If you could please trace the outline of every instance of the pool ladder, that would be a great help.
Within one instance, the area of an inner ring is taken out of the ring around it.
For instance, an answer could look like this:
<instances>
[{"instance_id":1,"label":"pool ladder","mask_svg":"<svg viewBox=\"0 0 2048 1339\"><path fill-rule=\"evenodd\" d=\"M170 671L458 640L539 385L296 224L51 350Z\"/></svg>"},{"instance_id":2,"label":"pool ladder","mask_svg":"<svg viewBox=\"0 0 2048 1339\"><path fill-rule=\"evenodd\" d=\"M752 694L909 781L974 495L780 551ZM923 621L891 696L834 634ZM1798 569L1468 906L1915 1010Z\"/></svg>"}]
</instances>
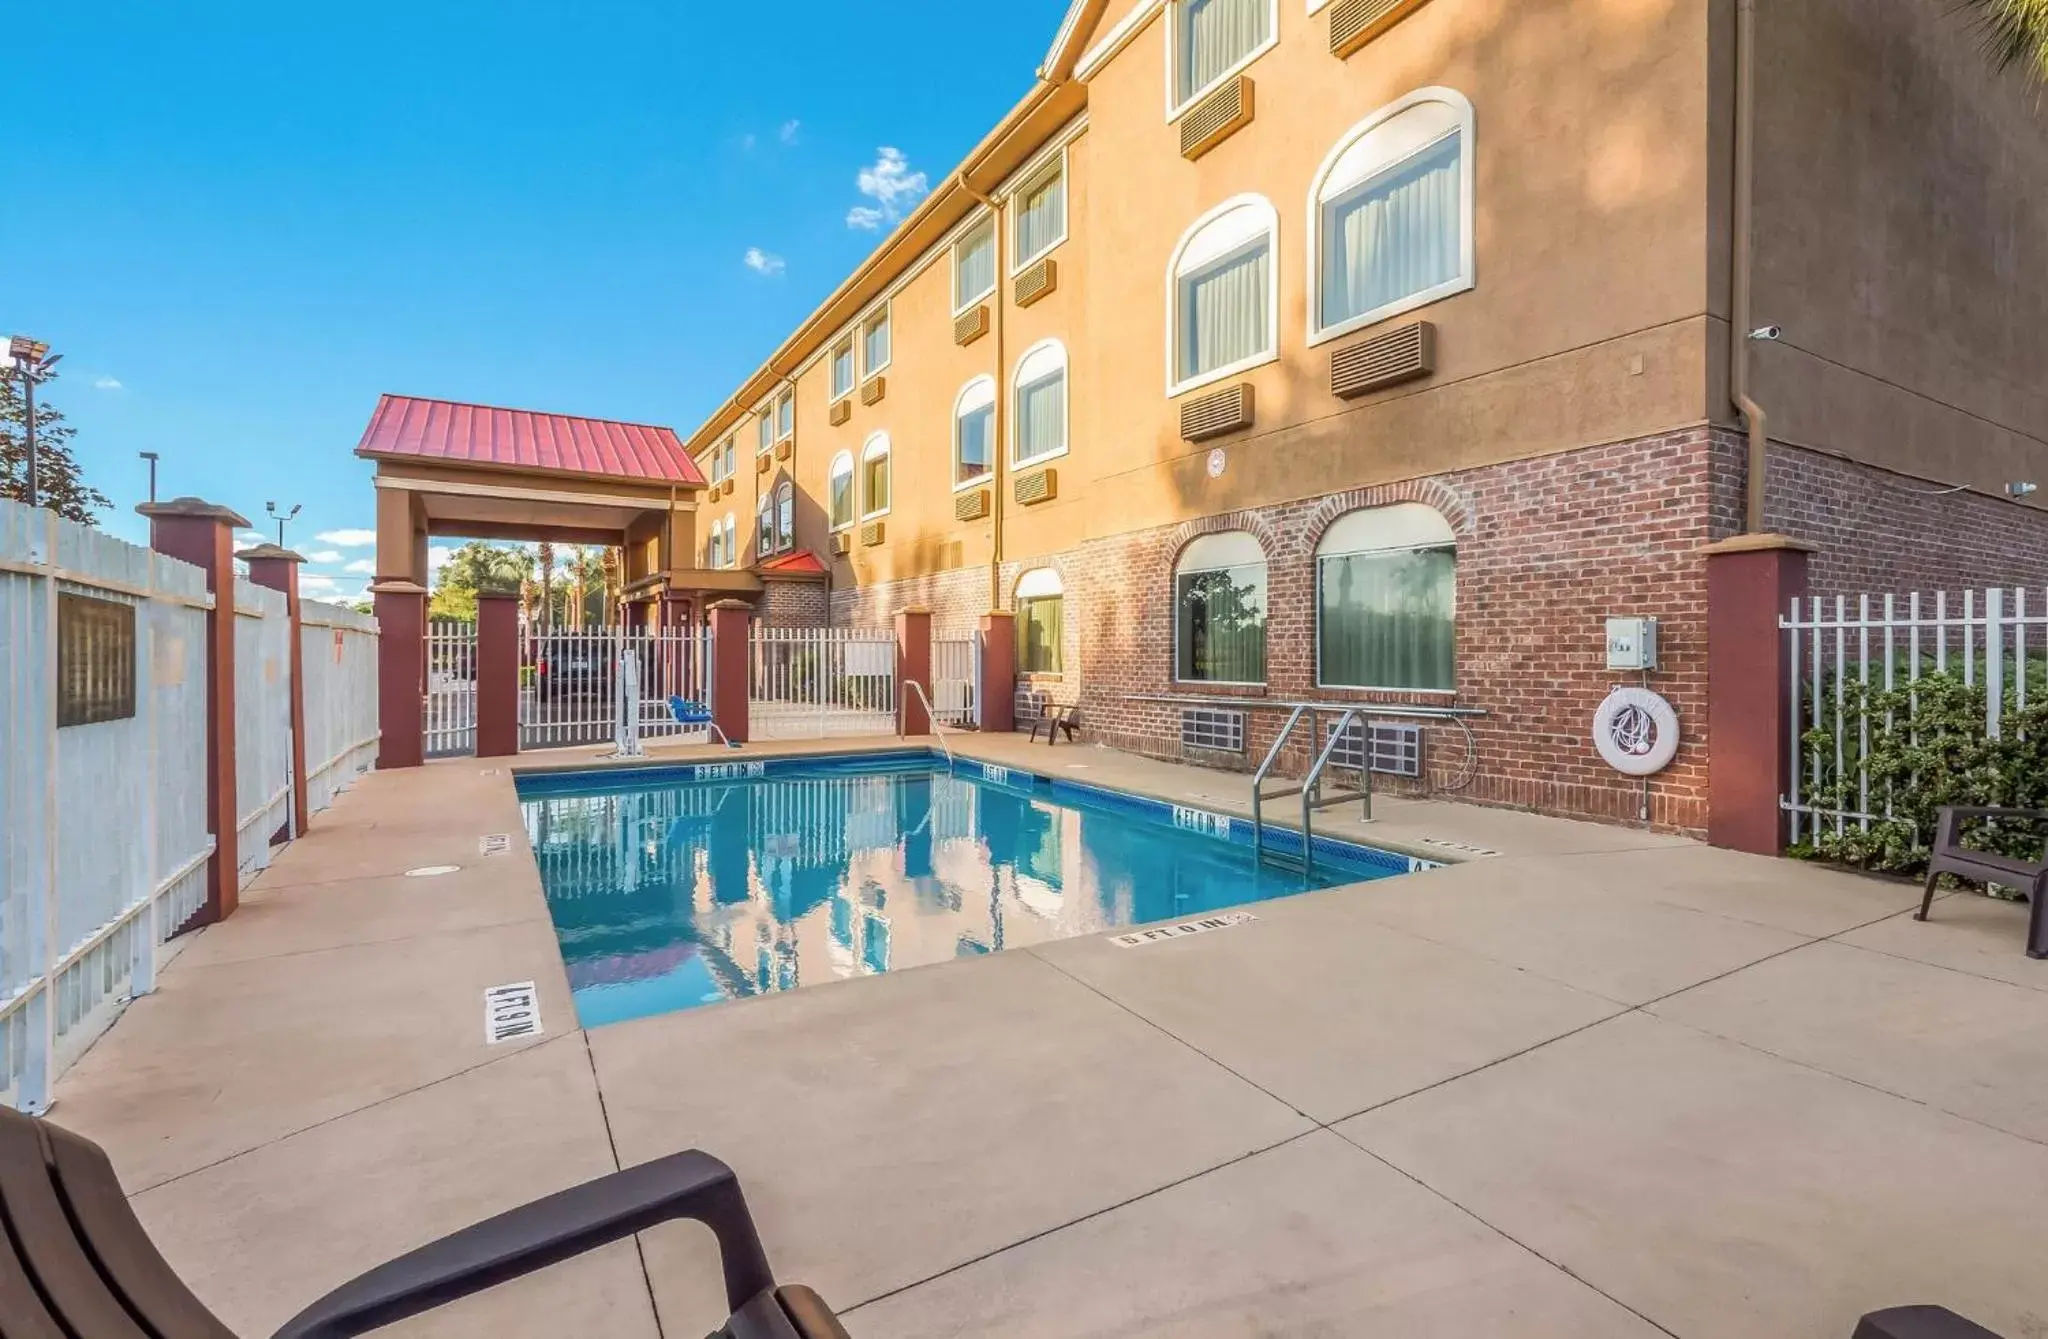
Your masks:
<instances>
[{"instance_id":1,"label":"pool ladder","mask_svg":"<svg viewBox=\"0 0 2048 1339\"><path fill-rule=\"evenodd\" d=\"M922 685L918 680L905 677L904 682L914 692L924 706L933 736L937 739L947 759L949 772L956 770L956 760L950 745L946 740L944 730L938 715ZM901 718L899 715L899 738L908 738L901 731Z\"/></svg>"},{"instance_id":2,"label":"pool ladder","mask_svg":"<svg viewBox=\"0 0 2048 1339\"><path fill-rule=\"evenodd\" d=\"M1313 858L1312 812L1356 800L1362 801L1363 821L1373 821L1369 743L1362 743L1358 787L1349 790L1324 792L1323 780L1339 744L1363 715L1356 708L1345 711L1318 752L1317 747L1321 712L1311 706L1296 706L1254 776L1252 789L1253 831L1255 858L1265 860L1263 805L1266 800L1301 796L1302 867L1305 874L1312 872ZM1309 746L1313 762L1301 783L1268 792L1264 785L1298 726L1305 717L1309 722ZM1340 769L1350 768L1350 764L1338 764Z\"/></svg>"}]
</instances>

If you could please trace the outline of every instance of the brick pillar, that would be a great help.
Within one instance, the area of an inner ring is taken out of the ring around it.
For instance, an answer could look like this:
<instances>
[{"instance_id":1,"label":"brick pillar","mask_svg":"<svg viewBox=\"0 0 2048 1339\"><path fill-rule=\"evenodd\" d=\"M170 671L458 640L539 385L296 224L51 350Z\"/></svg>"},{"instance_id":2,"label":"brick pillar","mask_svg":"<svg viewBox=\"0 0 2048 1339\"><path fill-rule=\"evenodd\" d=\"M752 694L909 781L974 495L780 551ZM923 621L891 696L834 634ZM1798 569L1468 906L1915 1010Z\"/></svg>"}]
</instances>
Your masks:
<instances>
[{"instance_id":1,"label":"brick pillar","mask_svg":"<svg viewBox=\"0 0 2048 1339\"><path fill-rule=\"evenodd\" d=\"M749 675L751 606L743 601L722 599L709 607L713 641L710 704L714 722L727 741L733 744L746 743L749 737Z\"/></svg>"},{"instance_id":2,"label":"brick pillar","mask_svg":"<svg viewBox=\"0 0 2048 1339\"><path fill-rule=\"evenodd\" d=\"M899 612L895 617L896 651L896 671L899 735L904 737L928 735L932 732L932 723L926 704L933 690L932 669L931 610L914 606ZM924 697L920 698L909 686L913 681L923 689Z\"/></svg>"},{"instance_id":3,"label":"brick pillar","mask_svg":"<svg viewBox=\"0 0 2048 1339\"><path fill-rule=\"evenodd\" d=\"M979 680L976 690L980 711L980 730L985 733L1014 731L1016 663L1014 613L997 609L983 615L979 621Z\"/></svg>"},{"instance_id":4,"label":"brick pillar","mask_svg":"<svg viewBox=\"0 0 2048 1339\"><path fill-rule=\"evenodd\" d=\"M1740 535L1706 547L1708 603L1708 645L1709 841L1715 846L1775 856L1785 847L1786 822L1779 803L1793 758L1788 723L1790 684L1786 639L1777 622L1793 598L1806 595L1810 545L1779 535Z\"/></svg>"},{"instance_id":5,"label":"brick pillar","mask_svg":"<svg viewBox=\"0 0 2048 1339\"><path fill-rule=\"evenodd\" d=\"M305 712L306 690L298 567L304 560L301 555L273 544L265 544L235 555L247 564L252 583L282 592L286 596L290 634L290 665L293 790L293 803L285 836L295 838L306 831L309 821Z\"/></svg>"},{"instance_id":6,"label":"brick pillar","mask_svg":"<svg viewBox=\"0 0 2048 1339\"><path fill-rule=\"evenodd\" d=\"M478 621L474 675L476 699L476 754L479 758L514 756L519 752L519 684L520 654L518 620L518 598L516 592L480 592L478 599Z\"/></svg>"},{"instance_id":7,"label":"brick pillar","mask_svg":"<svg viewBox=\"0 0 2048 1339\"><path fill-rule=\"evenodd\" d=\"M425 647L427 590L413 581L378 581L370 587L379 624L379 713L380 739L377 766L380 770L421 766L424 760Z\"/></svg>"},{"instance_id":8,"label":"brick pillar","mask_svg":"<svg viewBox=\"0 0 2048 1339\"><path fill-rule=\"evenodd\" d=\"M239 868L235 688L236 684L233 532L250 524L240 514L190 496L168 502L141 505L137 510L151 521L151 545L156 551L204 569L215 607L207 615L207 718L206 813L216 846L208 866L206 903L187 925L211 924L231 915L238 904Z\"/></svg>"}]
</instances>

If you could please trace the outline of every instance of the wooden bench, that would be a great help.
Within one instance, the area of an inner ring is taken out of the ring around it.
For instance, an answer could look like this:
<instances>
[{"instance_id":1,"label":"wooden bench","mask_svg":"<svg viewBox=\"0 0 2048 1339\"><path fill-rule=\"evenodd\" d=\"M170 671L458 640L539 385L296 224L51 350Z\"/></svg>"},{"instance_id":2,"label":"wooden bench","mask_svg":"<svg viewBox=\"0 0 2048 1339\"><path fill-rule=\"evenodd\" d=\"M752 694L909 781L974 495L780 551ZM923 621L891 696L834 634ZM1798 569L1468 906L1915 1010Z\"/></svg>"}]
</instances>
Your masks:
<instances>
[{"instance_id":1,"label":"wooden bench","mask_svg":"<svg viewBox=\"0 0 2048 1339\"><path fill-rule=\"evenodd\" d=\"M348 1339L472 1295L668 1221L689 1218L711 1227L719 1246L731 1317L712 1339L849 1339L845 1330L814 1292L801 1286L778 1287L731 1169L707 1154L693 1150L629 1168L486 1220L381 1266L322 1297L278 1331L274 1339ZM95 1144L53 1125L0 1107L0 1339L237 1339L180 1281L156 1249L133 1212L107 1157Z\"/></svg>"},{"instance_id":2,"label":"wooden bench","mask_svg":"<svg viewBox=\"0 0 2048 1339\"><path fill-rule=\"evenodd\" d=\"M1996 884L2028 892L2030 908L2027 955L2036 959L2048 958L2048 916L2044 916L2044 905L2048 905L2048 848L2040 861L1963 848L1959 828L1962 820L1973 819L2028 823L2040 827L2048 826L2048 811L1946 806L1938 810L1938 821L1923 901L1916 920L1927 921L1939 876L1945 873L1982 884Z\"/></svg>"}]
</instances>

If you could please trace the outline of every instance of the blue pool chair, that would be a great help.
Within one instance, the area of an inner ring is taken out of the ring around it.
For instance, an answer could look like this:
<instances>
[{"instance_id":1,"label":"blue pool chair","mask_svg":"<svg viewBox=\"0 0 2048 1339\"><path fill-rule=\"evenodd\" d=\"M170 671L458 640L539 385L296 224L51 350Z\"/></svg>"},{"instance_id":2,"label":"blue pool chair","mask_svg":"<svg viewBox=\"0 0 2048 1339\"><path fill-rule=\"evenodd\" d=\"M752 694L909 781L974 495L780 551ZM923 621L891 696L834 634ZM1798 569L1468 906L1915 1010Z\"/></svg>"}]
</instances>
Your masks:
<instances>
[{"instance_id":1,"label":"blue pool chair","mask_svg":"<svg viewBox=\"0 0 2048 1339\"><path fill-rule=\"evenodd\" d=\"M678 695L668 697L668 704L675 720L681 725L709 725L713 718L709 708L703 703L689 701Z\"/></svg>"}]
</instances>

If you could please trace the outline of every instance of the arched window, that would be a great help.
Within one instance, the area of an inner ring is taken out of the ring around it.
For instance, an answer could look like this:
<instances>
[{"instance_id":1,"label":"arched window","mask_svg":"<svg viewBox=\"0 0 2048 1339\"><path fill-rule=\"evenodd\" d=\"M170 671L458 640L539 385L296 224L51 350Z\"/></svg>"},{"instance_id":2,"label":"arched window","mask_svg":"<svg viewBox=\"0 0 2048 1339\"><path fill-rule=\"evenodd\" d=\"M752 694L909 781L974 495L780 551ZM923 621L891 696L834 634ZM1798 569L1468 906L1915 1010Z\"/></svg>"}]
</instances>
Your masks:
<instances>
[{"instance_id":1,"label":"arched window","mask_svg":"<svg viewBox=\"0 0 2048 1339\"><path fill-rule=\"evenodd\" d=\"M1354 126L1325 159L1314 180L1310 201L1310 339L1330 339L1474 286L1472 108L1467 98L1449 89L1431 88L1409 95Z\"/></svg>"},{"instance_id":2,"label":"arched window","mask_svg":"<svg viewBox=\"0 0 2048 1339\"><path fill-rule=\"evenodd\" d=\"M854 499L855 469L852 454L842 451L831 460L828 473L829 528L836 531L853 525L855 508Z\"/></svg>"},{"instance_id":3,"label":"arched window","mask_svg":"<svg viewBox=\"0 0 2048 1339\"><path fill-rule=\"evenodd\" d=\"M756 558L765 558L771 556L776 552L775 541L775 521L774 500L772 490L762 493L758 509L757 521Z\"/></svg>"},{"instance_id":4,"label":"arched window","mask_svg":"<svg viewBox=\"0 0 2048 1339\"><path fill-rule=\"evenodd\" d=\"M1448 522L1435 509L1413 502L1351 512L1331 524L1317 547L1317 681L1322 686L1448 692L1455 691L1455 536Z\"/></svg>"},{"instance_id":5,"label":"arched window","mask_svg":"<svg viewBox=\"0 0 2048 1339\"><path fill-rule=\"evenodd\" d=\"M1049 567L1026 572L1016 586L1016 629L1018 668L1024 673L1061 673L1063 664L1063 584L1058 573Z\"/></svg>"},{"instance_id":6,"label":"arched window","mask_svg":"<svg viewBox=\"0 0 2048 1339\"><path fill-rule=\"evenodd\" d=\"M1058 340L1046 340L1032 347L1018 363L1015 377L1016 411L1013 463L1019 467L1067 453L1068 445L1067 352Z\"/></svg>"},{"instance_id":7,"label":"arched window","mask_svg":"<svg viewBox=\"0 0 2048 1339\"><path fill-rule=\"evenodd\" d=\"M889 512L891 503L890 440L886 432L876 432L869 437L864 445L861 460L862 510L863 519L872 519Z\"/></svg>"},{"instance_id":8,"label":"arched window","mask_svg":"<svg viewBox=\"0 0 2048 1339\"><path fill-rule=\"evenodd\" d=\"M795 542L794 525L794 499L795 491L792 482L785 480L776 488L777 518L777 552L786 551L793 548Z\"/></svg>"},{"instance_id":9,"label":"arched window","mask_svg":"<svg viewBox=\"0 0 2048 1339\"><path fill-rule=\"evenodd\" d=\"M995 448L994 435L994 415L996 384L992 378L983 376L968 382L956 399L954 415L954 484L958 487L984 480L992 474Z\"/></svg>"},{"instance_id":10,"label":"arched window","mask_svg":"<svg viewBox=\"0 0 2048 1339\"><path fill-rule=\"evenodd\" d=\"M1274 281L1278 215L1262 196L1246 195L1232 199L1202 217L1184 235L1174 253L1168 281L1168 394L1176 394L1277 358L1277 287Z\"/></svg>"},{"instance_id":11,"label":"arched window","mask_svg":"<svg viewBox=\"0 0 2048 1339\"><path fill-rule=\"evenodd\" d=\"M1234 531L1201 536L1185 547L1176 566L1174 579L1176 654L1175 677L1183 681L1262 685L1266 674L1266 623L1267 563L1259 540L1248 532Z\"/></svg>"},{"instance_id":12,"label":"arched window","mask_svg":"<svg viewBox=\"0 0 2048 1339\"><path fill-rule=\"evenodd\" d=\"M723 520L723 566L734 567L738 563L736 517L729 513Z\"/></svg>"},{"instance_id":13,"label":"arched window","mask_svg":"<svg viewBox=\"0 0 2048 1339\"><path fill-rule=\"evenodd\" d=\"M720 522L714 518L709 528L705 549L705 567L712 569L720 568L724 565L723 552L723 532Z\"/></svg>"}]
</instances>

